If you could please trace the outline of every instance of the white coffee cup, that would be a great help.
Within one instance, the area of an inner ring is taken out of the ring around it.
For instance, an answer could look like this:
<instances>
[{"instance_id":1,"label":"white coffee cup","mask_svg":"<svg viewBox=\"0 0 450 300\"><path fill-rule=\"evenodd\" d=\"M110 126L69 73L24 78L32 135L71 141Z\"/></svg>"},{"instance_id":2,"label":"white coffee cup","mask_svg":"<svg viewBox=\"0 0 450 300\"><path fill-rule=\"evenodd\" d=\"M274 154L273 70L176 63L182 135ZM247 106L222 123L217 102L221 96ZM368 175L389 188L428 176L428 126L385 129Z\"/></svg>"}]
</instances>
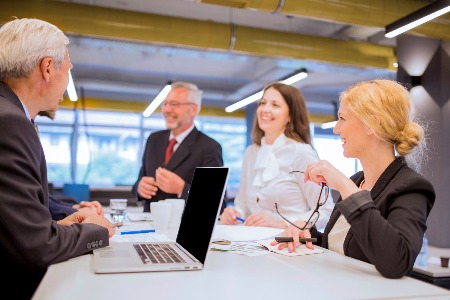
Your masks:
<instances>
[{"instance_id":1,"label":"white coffee cup","mask_svg":"<svg viewBox=\"0 0 450 300\"><path fill-rule=\"evenodd\" d=\"M169 202L159 201L157 202L151 202L150 205L150 209L153 220L153 226L155 230L163 230L168 229L169 225L170 217L172 206Z\"/></svg>"},{"instance_id":2,"label":"white coffee cup","mask_svg":"<svg viewBox=\"0 0 450 300\"><path fill-rule=\"evenodd\" d=\"M185 207L185 200L183 199L179 199L175 198L173 199L169 199L163 200L171 204L171 214L169 224L169 228L178 228L180 224L182 215Z\"/></svg>"}]
</instances>

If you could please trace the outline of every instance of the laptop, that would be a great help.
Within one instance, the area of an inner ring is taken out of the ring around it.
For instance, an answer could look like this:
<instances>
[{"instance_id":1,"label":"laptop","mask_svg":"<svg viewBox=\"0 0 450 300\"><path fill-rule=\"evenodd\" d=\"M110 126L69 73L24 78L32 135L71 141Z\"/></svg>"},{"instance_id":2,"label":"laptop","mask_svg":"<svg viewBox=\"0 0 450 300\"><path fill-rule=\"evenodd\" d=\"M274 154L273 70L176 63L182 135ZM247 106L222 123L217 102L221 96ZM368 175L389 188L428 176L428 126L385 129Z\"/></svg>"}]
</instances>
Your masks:
<instances>
[{"instance_id":1,"label":"laptop","mask_svg":"<svg viewBox=\"0 0 450 300\"><path fill-rule=\"evenodd\" d=\"M225 194L229 171L229 167L197 167L194 172L193 178L182 217L176 241L162 242L118 242L104 248L93 250L93 269L95 273L118 273L164 271L195 270L203 269L215 226Z\"/></svg>"}]
</instances>

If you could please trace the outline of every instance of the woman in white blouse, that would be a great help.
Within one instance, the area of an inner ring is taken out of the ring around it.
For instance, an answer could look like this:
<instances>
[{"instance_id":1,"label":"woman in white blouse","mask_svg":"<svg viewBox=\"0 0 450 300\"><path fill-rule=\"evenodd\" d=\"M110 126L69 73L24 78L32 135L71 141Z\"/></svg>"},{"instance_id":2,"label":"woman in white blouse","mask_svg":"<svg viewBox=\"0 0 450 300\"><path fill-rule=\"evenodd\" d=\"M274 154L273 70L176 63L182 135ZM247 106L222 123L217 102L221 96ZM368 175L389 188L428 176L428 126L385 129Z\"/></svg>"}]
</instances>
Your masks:
<instances>
[{"instance_id":1,"label":"woman in white blouse","mask_svg":"<svg viewBox=\"0 0 450 300\"><path fill-rule=\"evenodd\" d=\"M283 228L287 228L288 223L276 212L275 203L277 203L279 212L288 220L303 220L307 221L318 202L319 194L322 198L321 203L326 202L319 208L319 218L315 224L318 229L323 228L328 220L334 205L330 194L325 202L326 193L321 193L321 186L310 182L304 182L304 176L300 173L290 173L294 171L305 171L308 164L319 160L318 156L311 143L310 127L308 113L303 96L299 90L291 86L277 82L266 85L262 98L258 104L252 134L253 144L247 147L244 155L240 185L234 201L234 206L227 207L221 215L221 224L238 224L244 222L245 225Z\"/></svg>"}]
</instances>

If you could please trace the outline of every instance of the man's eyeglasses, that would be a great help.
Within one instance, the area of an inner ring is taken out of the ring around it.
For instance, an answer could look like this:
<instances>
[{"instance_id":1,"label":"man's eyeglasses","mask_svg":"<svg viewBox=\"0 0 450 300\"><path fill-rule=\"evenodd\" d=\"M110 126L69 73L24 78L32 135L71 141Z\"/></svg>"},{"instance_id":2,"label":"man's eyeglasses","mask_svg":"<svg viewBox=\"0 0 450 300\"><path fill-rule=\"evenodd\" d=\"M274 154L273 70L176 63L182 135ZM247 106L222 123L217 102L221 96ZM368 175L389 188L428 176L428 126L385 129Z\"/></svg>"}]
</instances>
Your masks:
<instances>
[{"instance_id":1,"label":"man's eyeglasses","mask_svg":"<svg viewBox=\"0 0 450 300\"><path fill-rule=\"evenodd\" d=\"M279 211L278 207L278 203L275 203L276 212L277 212L280 217L291 225L301 230L310 229L314 226L319 218L320 214L319 212L319 208L325 204L328 199L329 195L329 187L324 183L322 183L322 185L316 206L313 212L303 227L299 227L289 220L282 215ZM301 173L305 173L302 171L291 171L290 174L297 173L297 172ZM322 200L322 194L325 193L325 196Z\"/></svg>"},{"instance_id":2,"label":"man's eyeglasses","mask_svg":"<svg viewBox=\"0 0 450 300\"><path fill-rule=\"evenodd\" d=\"M176 108L183 105L191 105L196 104L191 102L183 103L178 102L174 101L170 101L172 102L163 102L162 105L163 107L168 106L171 108Z\"/></svg>"}]
</instances>

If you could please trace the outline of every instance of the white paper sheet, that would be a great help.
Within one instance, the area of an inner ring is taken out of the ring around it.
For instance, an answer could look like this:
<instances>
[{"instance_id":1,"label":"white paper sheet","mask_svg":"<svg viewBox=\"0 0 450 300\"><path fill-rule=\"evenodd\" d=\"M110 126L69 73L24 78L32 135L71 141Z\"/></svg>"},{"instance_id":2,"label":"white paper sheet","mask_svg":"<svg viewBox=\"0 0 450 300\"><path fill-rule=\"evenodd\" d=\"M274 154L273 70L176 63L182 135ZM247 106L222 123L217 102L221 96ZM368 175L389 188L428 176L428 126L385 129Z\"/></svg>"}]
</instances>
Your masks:
<instances>
[{"instance_id":1,"label":"white paper sheet","mask_svg":"<svg viewBox=\"0 0 450 300\"><path fill-rule=\"evenodd\" d=\"M211 245L211 250L243 255L248 256L253 256L266 255L270 253L266 248L255 242L231 242L230 244L224 245L217 244L213 243Z\"/></svg>"},{"instance_id":2,"label":"white paper sheet","mask_svg":"<svg viewBox=\"0 0 450 300\"><path fill-rule=\"evenodd\" d=\"M142 242L165 241L172 241L167 235L163 234L159 234L154 232L146 233L128 234L122 235L121 232L124 231L132 231L152 229L154 228L151 225L143 223L139 224L140 223L135 223L127 222L129 223L124 223L124 225L116 229L116 233L114 235L110 240L112 242Z\"/></svg>"},{"instance_id":3,"label":"white paper sheet","mask_svg":"<svg viewBox=\"0 0 450 300\"><path fill-rule=\"evenodd\" d=\"M234 242L241 241L254 241L266 239L271 238L278 235L284 231L283 229L266 227L261 227L238 225L223 225L217 224L215 228L212 239L213 241L222 240L226 240Z\"/></svg>"},{"instance_id":4,"label":"white paper sheet","mask_svg":"<svg viewBox=\"0 0 450 300\"><path fill-rule=\"evenodd\" d=\"M128 220L129 220L133 222L140 221L153 221L153 218L149 212L127 212L127 215L126 213Z\"/></svg>"},{"instance_id":5,"label":"white paper sheet","mask_svg":"<svg viewBox=\"0 0 450 300\"><path fill-rule=\"evenodd\" d=\"M289 253L287 247L282 250L278 250L278 245L272 246L269 244L274 240L272 239L264 239L266 240L261 240L256 242L264 246L272 252L288 256L297 256L315 254L323 253L324 251L315 245L313 250L312 250L308 248L303 244L300 245L298 249L297 247L294 252L290 253Z\"/></svg>"}]
</instances>

